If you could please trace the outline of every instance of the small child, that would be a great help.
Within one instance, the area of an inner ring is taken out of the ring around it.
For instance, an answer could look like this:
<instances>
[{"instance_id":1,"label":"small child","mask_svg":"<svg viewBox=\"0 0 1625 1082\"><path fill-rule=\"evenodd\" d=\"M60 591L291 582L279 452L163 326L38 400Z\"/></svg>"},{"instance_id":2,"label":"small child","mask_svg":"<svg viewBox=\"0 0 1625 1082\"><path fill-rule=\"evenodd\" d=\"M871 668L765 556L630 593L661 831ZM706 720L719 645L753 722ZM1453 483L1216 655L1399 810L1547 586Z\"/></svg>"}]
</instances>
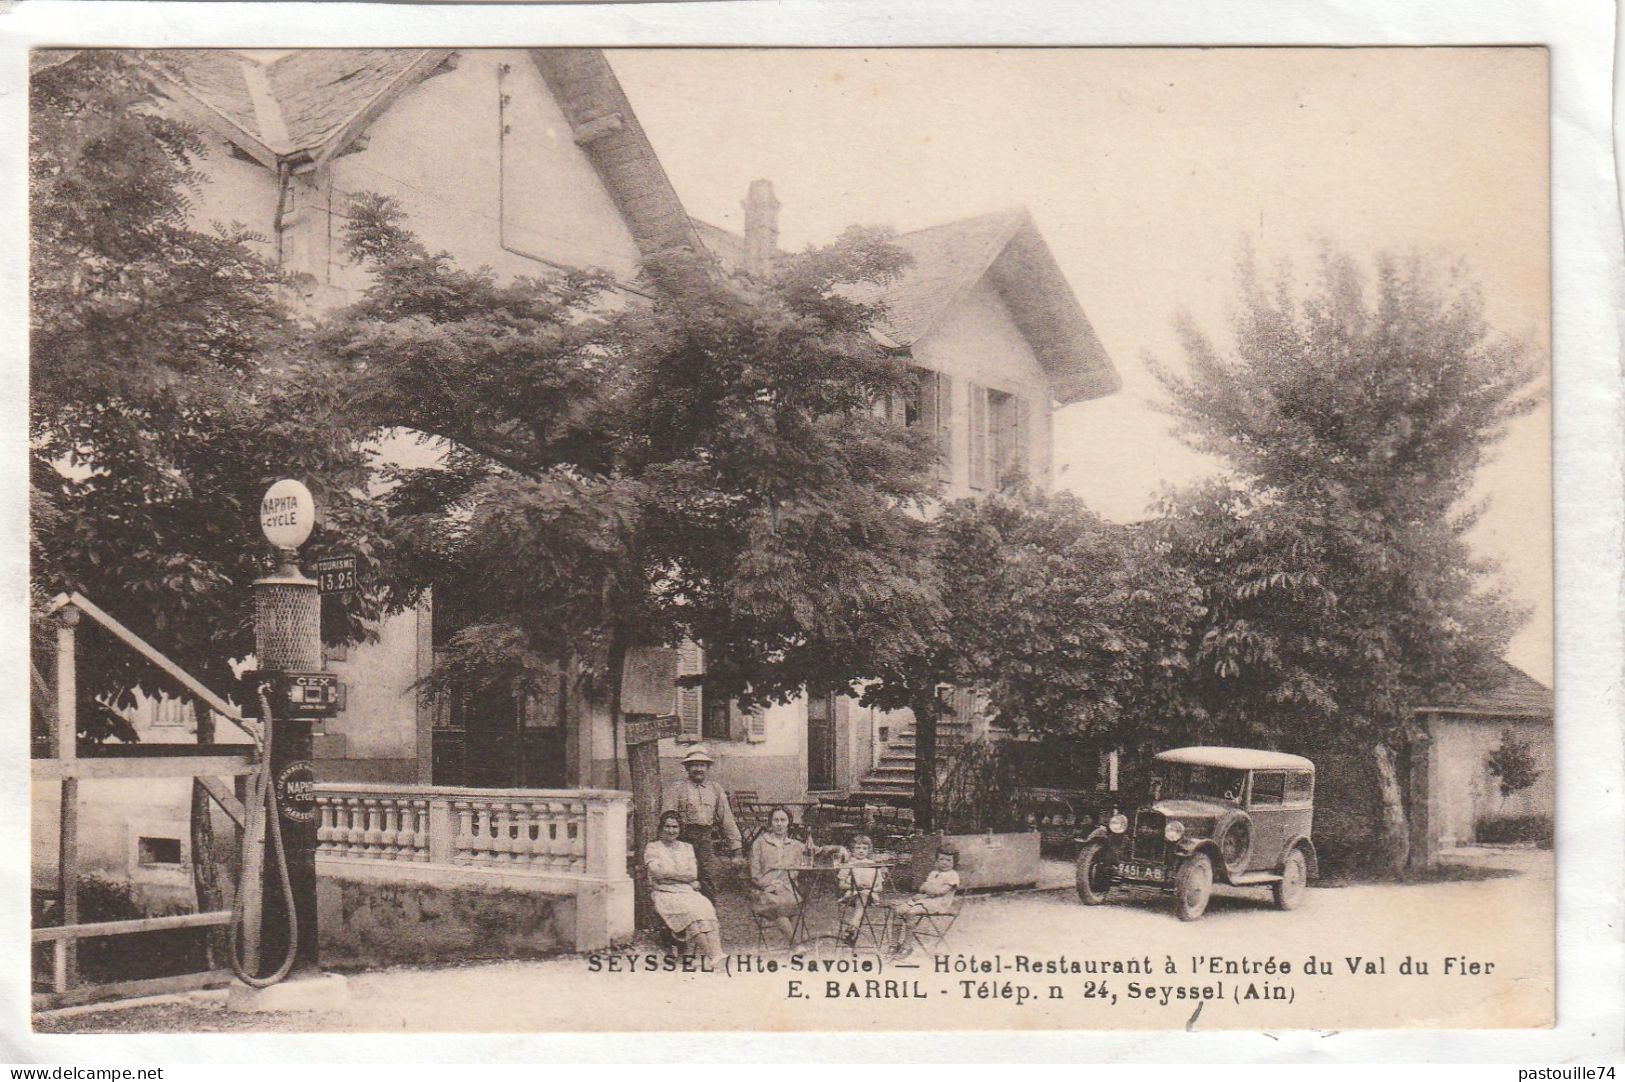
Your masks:
<instances>
[{"instance_id":1,"label":"small child","mask_svg":"<svg viewBox=\"0 0 1625 1082\"><path fill-rule=\"evenodd\" d=\"M893 904L893 952L898 957L908 954L907 937L912 926L922 915L952 913L955 896L960 880L956 869L958 852L948 846L942 846L937 850L934 867L915 894Z\"/></svg>"},{"instance_id":2,"label":"small child","mask_svg":"<svg viewBox=\"0 0 1625 1082\"><path fill-rule=\"evenodd\" d=\"M855 944L867 909L884 887L884 870L880 866L870 864L873 848L872 838L859 833L850 840L850 863L842 866L837 875L838 885L841 891L839 902L842 940L849 945Z\"/></svg>"}]
</instances>

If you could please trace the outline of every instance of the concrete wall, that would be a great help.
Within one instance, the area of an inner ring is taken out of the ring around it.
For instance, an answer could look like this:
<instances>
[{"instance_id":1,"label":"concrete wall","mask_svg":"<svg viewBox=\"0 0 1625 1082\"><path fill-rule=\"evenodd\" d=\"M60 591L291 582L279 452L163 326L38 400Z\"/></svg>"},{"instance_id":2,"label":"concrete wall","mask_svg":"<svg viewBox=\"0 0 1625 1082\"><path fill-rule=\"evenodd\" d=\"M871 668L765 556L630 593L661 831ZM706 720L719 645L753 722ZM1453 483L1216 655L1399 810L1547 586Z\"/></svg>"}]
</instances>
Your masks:
<instances>
[{"instance_id":1,"label":"concrete wall","mask_svg":"<svg viewBox=\"0 0 1625 1082\"><path fill-rule=\"evenodd\" d=\"M421 655L420 637L428 628L432 612L427 605L386 618L380 627L378 641L350 646L341 659L330 656L325 668L338 674L346 689L345 710L322 723L316 746L317 772L320 780L420 782L418 763L420 716L414 683L425 673L427 661Z\"/></svg>"},{"instance_id":2,"label":"concrete wall","mask_svg":"<svg viewBox=\"0 0 1625 1082\"><path fill-rule=\"evenodd\" d=\"M705 739L704 744L717 761L711 777L726 790L754 790L765 800L803 800L806 793L806 701L800 697L787 704L775 704L765 709L763 741ZM579 784L590 787L612 787L615 783L615 754L625 764L625 744L616 745L607 713L599 710L590 717L591 744L593 749L592 780L582 779ZM661 771L663 783L679 781L683 775L679 760L693 745L672 739L660 740ZM621 787L630 784L622 768Z\"/></svg>"},{"instance_id":3,"label":"concrete wall","mask_svg":"<svg viewBox=\"0 0 1625 1082\"><path fill-rule=\"evenodd\" d=\"M1480 819L1553 814L1555 806L1555 754L1552 723L1545 720L1509 720L1435 714L1430 725L1434 762L1432 812L1433 830L1442 848L1471 843L1476 838L1475 825ZM1497 778L1487 769L1487 757L1502 744L1503 733L1508 731L1529 744L1539 775L1532 786L1503 798Z\"/></svg>"},{"instance_id":4,"label":"concrete wall","mask_svg":"<svg viewBox=\"0 0 1625 1082\"><path fill-rule=\"evenodd\" d=\"M318 880L319 953L324 968L372 968L393 964L434 964L481 959L511 959L542 956L574 949L576 898L507 887L361 881L324 876Z\"/></svg>"},{"instance_id":5,"label":"concrete wall","mask_svg":"<svg viewBox=\"0 0 1625 1082\"><path fill-rule=\"evenodd\" d=\"M138 903L152 912L192 909L196 901L191 877L192 849L190 837L190 779L162 778L154 779L83 779L79 788L79 861L81 874L130 884ZM56 890L60 820L60 783L48 782L30 786L31 883L35 889ZM231 821L216 808L213 817L216 856L223 867L235 857L235 833ZM178 863L154 863L141 860L142 838L166 840L178 844Z\"/></svg>"},{"instance_id":6,"label":"concrete wall","mask_svg":"<svg viewBox=\"0 0 1625 1082\"><path fill-rule=\"evenodd\" d=\"M335 159L325 177L317 177L307 191L299 228L308 245L306 269L327 285L354 287L361 280L344 258L342 213L350 194L366 191L391 196L408 212L408 224L431 250L447 250L466 268L488 265L501 277L546 273L542 260L575 267L598 267L629 280L641 257L631 235L532 61L522 50L460 50L457 69L428 79L403 94L368 130L366 147ZM502 95L508 102L499 118Z\"/></svg>"},{"instance_id":7,"label":"concrete wall","mask_svg":"<svg viewBox=\"0 0 1625 1082\"><path fill-rule=\"evenodd\" d=\"M197 166L210 179L188 194L191 203L190 218L194 228L210 232L216 224L228 227L238 224L252 231L257 237L247 246L269 262L275 262L274 226L277 202L277 184L275 174L259 162L240 156L230 144L207 129L199 129L206 153Z\"/></svg>"}]
</instances>

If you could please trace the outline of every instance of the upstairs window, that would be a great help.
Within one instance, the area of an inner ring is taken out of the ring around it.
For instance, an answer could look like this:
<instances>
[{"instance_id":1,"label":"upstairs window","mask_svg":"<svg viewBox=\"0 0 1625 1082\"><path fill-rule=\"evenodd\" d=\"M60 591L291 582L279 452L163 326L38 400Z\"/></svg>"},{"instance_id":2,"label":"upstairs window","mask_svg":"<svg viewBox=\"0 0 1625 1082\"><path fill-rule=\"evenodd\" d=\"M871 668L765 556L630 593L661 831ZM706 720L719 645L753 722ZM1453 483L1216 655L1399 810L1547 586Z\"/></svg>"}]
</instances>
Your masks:
<instances>
[{"instance_id":1,"label":"upstairs window","mask_svg":"<svg viewBox=\"0 0 1625 1082\"><path fill-rule=\"evenodd\" d=\"M968 448L970 459L969 482L972 488L983 489L994 488L1015 474L1029 472L1029 448L1031 440L1030 408L1027 399L1012 393L971 384L969 388L970 404L970 430Z\"/></svg>"}]
</instances>

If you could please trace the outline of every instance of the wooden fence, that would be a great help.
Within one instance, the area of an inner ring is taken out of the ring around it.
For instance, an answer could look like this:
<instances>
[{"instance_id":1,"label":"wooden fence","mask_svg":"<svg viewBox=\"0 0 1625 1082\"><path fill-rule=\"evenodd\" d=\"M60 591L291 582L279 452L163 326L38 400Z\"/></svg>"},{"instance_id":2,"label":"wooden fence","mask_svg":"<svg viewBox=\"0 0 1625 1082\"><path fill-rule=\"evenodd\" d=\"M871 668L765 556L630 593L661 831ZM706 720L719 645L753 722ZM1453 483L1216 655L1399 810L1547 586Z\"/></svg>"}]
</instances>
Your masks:
<instances>
[{"instance_id":1,"label":"wooden fence","mask_svg":"<svg viewBox=\"0 0 1625 1082\"><path fill-rule=\"evenodd\" d=\"M229 924L232 914L227 910L85 924L79 923L79 787L81 779L192 777L235 822L240 848L245 818L242 802L225 780L243 778L256 769L255 746L181 748L174 745L103 746L95 758L78 755L76 634L85 615L180 684L189 693L250 734L255 735L238 711L81 594L59 596L50 607L56 623L55 684L49 684L37 670L33 674L36 707L49 723L51 734L45 756L31 761L31 778L35 785L56 783L61 787L58 869L61 926L33 928L32 942L53 944L52 991L33 995L34 1009L61 1007L103 999L181 991L226 982L231 974L224 970L93 985L79 982L77 944L84 940L184 928L208 928Z\"/></svg>"}]
</instances>

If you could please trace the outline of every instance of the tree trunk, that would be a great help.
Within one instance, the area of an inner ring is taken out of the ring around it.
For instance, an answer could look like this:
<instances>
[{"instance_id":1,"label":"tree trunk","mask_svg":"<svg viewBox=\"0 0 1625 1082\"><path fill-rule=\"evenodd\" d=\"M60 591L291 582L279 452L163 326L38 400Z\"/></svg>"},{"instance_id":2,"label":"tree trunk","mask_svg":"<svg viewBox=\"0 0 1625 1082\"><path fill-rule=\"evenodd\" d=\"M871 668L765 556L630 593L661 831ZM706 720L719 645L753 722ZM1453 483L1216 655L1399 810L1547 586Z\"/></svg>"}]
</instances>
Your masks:
<instances>
[{"instance_id":1,"label":"tree trunk","mask_svg":"<svg viewBox=\"0 0 1625 1082\"><path fill-rule=\"evenodd\" d=\"M937 732L941 709L941 703L934 686L914 696L913 709L916 728L913 808L917 830L930 833L935 827Z\"/></svg>"},{"instance_id":2,"label":"tree trunk","mask_svg":"<svg viewBox=\"0 0 1625 1082\"><path fill-rule=\"evenodd\" d=\"M192 872L198 911L215 911L225 908L220 871L215 859L211 798L201 784L194 780L191 796L190 815L190 840L192 855ZM201 747L214 745L215 732L212 709L200 700L193 700L193 707L197 730L197 744ZM216 926L206 932L207 965L211 969L221 966L226 955L225 929Z\"/></svg>"},{"instance_id":3,"label":"tree trunk","mask_svg":"<svg viewBox=\"0 0 1625 1082\"><path fill-rule=\"evenodd\" d=\"M626 746L629 782L631 790L634 865L632 872L635 885L635 927L640 929L654 927L655 918L647 877L641 863L644 849L655 837L661 799L659 772L658 741ZM624 637L617 631L612 633L607 662L609 709L613 738L620 744L623 726L622 709L622 688L627 652ZM619 777L620 752L617 747L614 752Z\"/></svg>"},{"instance_id":4,"label":"tree trunk","mask_svg":"<svg viewBox=\"0 0 1625 1082\"><path fill-rule=\"evenodd\" d=\"M1408 865L1410 849L1409 828L1398 767L1396 749L1385 740L1379 740L1372 747L1382 805L1382 827L1380 842L1385 870L1396 875L1402 874Z\"/></svg>"}]
</instances>

